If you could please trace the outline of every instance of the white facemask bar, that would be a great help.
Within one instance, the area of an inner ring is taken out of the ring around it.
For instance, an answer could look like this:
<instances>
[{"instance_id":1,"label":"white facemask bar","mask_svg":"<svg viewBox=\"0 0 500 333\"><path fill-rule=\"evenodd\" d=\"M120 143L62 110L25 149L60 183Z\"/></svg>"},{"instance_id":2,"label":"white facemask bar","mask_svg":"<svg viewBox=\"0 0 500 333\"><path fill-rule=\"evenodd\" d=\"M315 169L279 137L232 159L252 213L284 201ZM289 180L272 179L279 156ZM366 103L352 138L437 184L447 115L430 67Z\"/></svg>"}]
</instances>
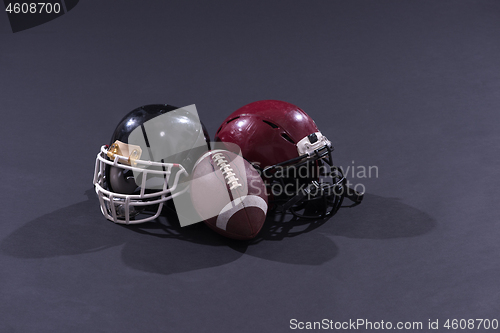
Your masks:
<instances>
[{"instance_id":1,"label":"white facemask bar","mask_svg":"<svg viewBox=\"0 0 500 333\"><path fill-rule=\"evenodd\" d=\"M110 161L107 157L108 147L102 146L101 151L97 154L95 168L93 183L99 199L102 214L108 219L116 223L125 224L135 224L142 223L156 219L160 214L165 202L187 191L187 187L175 193L181 175L190 176L183 166L179 164L154 162L150 161L134 160L134 166L123 164L130 158L114 154L114 160ZM103 187L105 182L105 164L116 167L137 172L141 172L143 175L139 194L125 194L115 193L107 190ZM141 219L134 220L130 220L130 207L155 205L159 204L157 211L153 216ZM147 174L155 174L164 176L163 190L153 193L145 194ZM173 184L168 189L168 182L173 168L179 168L176 172ZM117 216L117 207L123 206L125 210L125 219L122 219ZM141 165L145 167L161 167L165 170L148 170L141 167L136 167ZM146 201L144 199L154 199ZM108 211L111 210L111 215Z\"/></svg>"}]
</instances>

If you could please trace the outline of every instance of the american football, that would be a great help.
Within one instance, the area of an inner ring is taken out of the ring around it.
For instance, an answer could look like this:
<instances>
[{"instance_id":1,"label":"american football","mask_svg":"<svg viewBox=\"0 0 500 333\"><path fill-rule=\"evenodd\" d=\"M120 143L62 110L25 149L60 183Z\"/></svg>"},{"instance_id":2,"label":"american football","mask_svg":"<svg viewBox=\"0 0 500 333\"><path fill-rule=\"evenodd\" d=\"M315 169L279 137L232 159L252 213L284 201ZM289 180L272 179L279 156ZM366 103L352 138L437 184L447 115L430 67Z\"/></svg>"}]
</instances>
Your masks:
<instances>
[{"instance_id":1,"label":"american football","mask_svg":"<svg viewBox=\"0 0 500 333\"><path fill-rule=\"evenodd\" d=\"M256 169L240 155L224 150L213 150L204 154L196 163L192 172L191 189L191 198L195 209L205 224L218 233L229 238L241 240L253 239L260 231L265 221L268 205L268 201L264 183Z\"/></svg>"}]
</instances>

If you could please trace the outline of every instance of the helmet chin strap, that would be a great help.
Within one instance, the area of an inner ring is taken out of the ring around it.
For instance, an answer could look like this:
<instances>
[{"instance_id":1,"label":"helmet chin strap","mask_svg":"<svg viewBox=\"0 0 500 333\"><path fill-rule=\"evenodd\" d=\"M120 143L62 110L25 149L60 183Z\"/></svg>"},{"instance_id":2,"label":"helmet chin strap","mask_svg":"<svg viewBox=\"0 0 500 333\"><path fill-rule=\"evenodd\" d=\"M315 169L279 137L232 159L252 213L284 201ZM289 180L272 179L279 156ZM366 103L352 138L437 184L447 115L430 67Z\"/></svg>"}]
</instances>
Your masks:
<instances>
[{"instance_id":1,"label":"helmet chin strap","mask_svg":"<svg viewBox=\"0 0 500 333\"><path fill-rule=\"evenodd\" d=\"M352 207L358 205L363 199L363 194L356 191L346 185L346 180L342 173L336 167L342 178L333 184L323 183L313 181L304 188L299 190L297 194L290 198L290 199L280 206L281 211L289 211L293 214L302 218L319 218L334 214L341 204L344 197L352 201L354 204L348 207ZM321 198L325 199L325 206L323 214L316 216L298 215L293 208L298 206L307 200L308 201L312 199L319 199ZM330 200L333 208L330 212L327 212L328 200ZM334 204L335 197L341 200Z\"/></svg>"},{"instance_id":2,"label":"helmet chin strap","mask_svg":"<svg viewBox=\"0 0 500 333\"><path fill-rule=\"evenodd\" d=\"M281 206L283 210L290 210L292 207L297 205L303 202L306 198L316 194L311 194L314 192L312 191L317 191L321 190L318 183L316 182L311 182L305 189L301 189L298 193L286 202Z\"/></svg>"}]
</instances>

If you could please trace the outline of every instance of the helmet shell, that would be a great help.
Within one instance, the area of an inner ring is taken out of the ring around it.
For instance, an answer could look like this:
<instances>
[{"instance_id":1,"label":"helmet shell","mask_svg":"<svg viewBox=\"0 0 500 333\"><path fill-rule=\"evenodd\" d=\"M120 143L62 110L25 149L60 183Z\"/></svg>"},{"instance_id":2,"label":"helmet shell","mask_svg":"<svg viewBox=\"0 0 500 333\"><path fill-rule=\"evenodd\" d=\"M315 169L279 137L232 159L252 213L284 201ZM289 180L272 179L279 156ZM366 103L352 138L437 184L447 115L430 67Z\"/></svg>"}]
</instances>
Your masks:
<instances>
[{"instance_id":1,"label":"helmet shell","mask_svg":"<svg viewBox=\"0 0 500 333\"><path fill-rule=\"evenodd\" d=\"M300 108L290 103L276 100L263 100L248 104L240 108L227 117L219 128L215 136L215 141L229 142L237 144L240 148L243 156L249 161L262 168L277 164L299 156L296 144L306 136L319 131L314 121Z\"/></svg>"},{"instance_id":2,"label":"helmet shell","mask_svg":"<svg viewBox=\"0 0 500 333\"><path fill-rule=\"evenodd\" d=\"M210 148L209 143L210 139L207 130L198 118L188 111L166 104L155 104L142 106L133 110L123 117L116 127L112 136L110 144L118 140L125 143L140 145L143 149L141 159L158 162L181 164L189 174L198 157ZM130 172L114 166L107 166L106 171L109 181L110 190L119 193L130 193L136 190L137 185ZM207 146L200 147L200 141L206 142Z\"/></svg>"}]
</instances>

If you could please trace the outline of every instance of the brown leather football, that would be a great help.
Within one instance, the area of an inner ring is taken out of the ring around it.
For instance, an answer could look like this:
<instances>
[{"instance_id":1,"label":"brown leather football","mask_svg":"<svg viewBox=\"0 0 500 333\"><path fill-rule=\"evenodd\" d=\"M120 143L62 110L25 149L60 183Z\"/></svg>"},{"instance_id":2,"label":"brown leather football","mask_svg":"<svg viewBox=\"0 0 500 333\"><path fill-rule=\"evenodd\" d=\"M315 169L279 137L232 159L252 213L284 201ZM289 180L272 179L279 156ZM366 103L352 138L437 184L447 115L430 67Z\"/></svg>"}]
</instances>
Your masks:
<instances>
[{"instance_id":1,"label":"brown leather football","mask_svg":"<svg viewBox=\"0 0 500 333\"><path fill-rule=\"evenodd\" d=\"M213 150L204 154L196 163L192 173L191 188L191 198L195 209L206 225L221 235L234 239L246 240L254 238L259 232L264 224L268 207L268 201L265 186L257 170L241 156L226 150Z\"/></svg>"}]
</instances>

